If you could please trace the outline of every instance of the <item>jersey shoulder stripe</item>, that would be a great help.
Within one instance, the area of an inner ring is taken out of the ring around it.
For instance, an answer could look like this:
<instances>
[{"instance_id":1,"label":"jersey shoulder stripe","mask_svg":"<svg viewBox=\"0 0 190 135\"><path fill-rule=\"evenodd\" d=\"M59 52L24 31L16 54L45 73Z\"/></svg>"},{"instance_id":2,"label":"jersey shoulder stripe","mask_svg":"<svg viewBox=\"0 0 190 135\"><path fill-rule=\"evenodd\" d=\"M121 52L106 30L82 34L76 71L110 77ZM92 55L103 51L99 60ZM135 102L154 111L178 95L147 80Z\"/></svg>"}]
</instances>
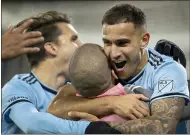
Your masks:
<instances>
[{"instance_id":1,"label":"jersey shoulder stripe","mask_svg":"<svg viewBox=\"0 0 190 135\"><path fill-rule=\"evenodd\" d=\"M165 62L161 55L161 54L158 53L153 51L154 50L148 50L148 57L149 55L148 62L151 63L149 64L155 68L153 69L157 69L157 67L161 65L161 64Z\"/></svg>"},{"instance_id":2,"label":"jersey shoulder stripe","mask_svg":"<svg viewBox=\"0 0 190 135\"><path fill-rule=\"evenodd\" d=\"M32 74L31 73L29 74L25 75L27 76L21 77L23 76L18 76L18 79L22 80L22 81L27 83L27 84L31 85L37 82L37 81L36 77Z\"/></svg>"}]
</instances>

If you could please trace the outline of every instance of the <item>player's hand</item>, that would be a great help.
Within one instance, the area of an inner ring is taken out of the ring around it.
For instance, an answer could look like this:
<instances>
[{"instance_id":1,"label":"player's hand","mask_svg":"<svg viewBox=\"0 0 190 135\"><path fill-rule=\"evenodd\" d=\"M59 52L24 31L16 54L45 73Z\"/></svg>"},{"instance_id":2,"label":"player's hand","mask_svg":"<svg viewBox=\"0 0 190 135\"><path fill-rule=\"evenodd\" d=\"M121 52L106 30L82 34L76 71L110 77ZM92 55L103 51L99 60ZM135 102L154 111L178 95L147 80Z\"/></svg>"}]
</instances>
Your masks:
<instances>
[{"instance_id":1,"label":"player's hand","mask_svg":"<svg viewBox=\"0 0 190 135\"><path fill-rule=\"evenodd\" d=\"M88 113L82 112L72 111L68 113L68 117L69 115L71 119L77 119L91 121L100 121L100 119L97 119L99 118L94 115Z\"/></svg>"},{"instance_id":2,"label":"player's hand","mask_svg":"<svg viewBox=\"0 0 190 135\"><path fill-rule=\"evenodd\" d=\"M112 101L110 101L110 104L112 104L113 112L118 115L132 120L148 116L150 115L149 108L143 104L140 100L148 101L149 99L143 95L141 94L129 94L122 96L118 96L114 97L115 99L112 98Z\"/></svg>"},{"instance_id":3,"label":"player's hand","mask_svg":"<svg viewBox=\"0 0 190 135\"><path fill-rule=\"evenodd\" d=\"M168 40L162 39L160 40L156 43L155 50L159 52L161 54L163 54L171 57L176 61L180 63L186 68L186 58L184 53L182 49L180 49L178 45L173 42L172 42Z\"/></svg>"},{"instance_id":4,"label":"player's hand","mask_svg":"<svg viewBox=\"0 0 190 135\"><path fill-rule=\"evenodd\" d=\"M151 97L153 93L153 92L146 89L140 86L137 86L132 84L128 84L126 85L125 86L125 90L127 94L142 94L147 97L150 98L151 98Z\"/></svg>"},{"instance_id":5,"label":"player's hand","mask_svg":"<svg viewBox=\"0 0 190 135\"><path fill-rule=\"evenodd\" d=\"M34 53L39 51L40 49L37 47L33 47L31 46L37 43L41 43L40 42L44 41L44 39L42 36L41 32L24 32L33 22L33 20L28 20L20 26L14 30L13 26L10 26L7 31L6 31L2 37L2 60L10 59L14 58L23 54L30 53Z\"/></svg>"}]
</instances>

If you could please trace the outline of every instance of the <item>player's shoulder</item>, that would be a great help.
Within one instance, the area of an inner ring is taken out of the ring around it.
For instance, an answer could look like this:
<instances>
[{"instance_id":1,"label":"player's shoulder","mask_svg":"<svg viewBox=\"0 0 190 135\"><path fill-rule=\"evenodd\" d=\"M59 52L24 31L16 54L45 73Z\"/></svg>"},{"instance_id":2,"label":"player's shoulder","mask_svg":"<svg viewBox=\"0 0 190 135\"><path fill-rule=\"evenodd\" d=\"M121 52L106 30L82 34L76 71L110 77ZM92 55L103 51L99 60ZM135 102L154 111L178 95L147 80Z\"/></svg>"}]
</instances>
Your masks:
<instances>
[{"instance_id":1,"label":"player's shoulder","mask_svg":"<svg viewBox=\"0 0 190 135\"><path fill-rule=\"evenodd\" d=\"M148 61L150 66L153 70L156 73L169 72L167 73L178 72L186 74L186 69L179 63L174 60L173 59L172 57L160 54L160 53L150 48L148 48Z\"/></svg>"},{"instance_id":2,"label":"player's shoulder","mask_svg":"<svg viewBox=\"0 0 190 135\"><path fill-rule=\"evenodd\" d=\"M26 84L27 85L31 85L35 83L36 81L37 83L37 78L31 73L27 73L29 74L19 74L14 76L13 79L14 80L16 81L17 80L21 82L22 83Z\"/></svg>"},{"instance_id":3,"label":"player's shoulder","mask_svg":"<svg viewBox=\"0 0 190 135\"><path fill-rule=\"evenodd\" d=\"M30 73L26 73L28 74L18 74L13 77L10 81L6 83L2 89L3 94L5 92L7 92L11 90L12 92L14 91L18 91L24 89L25 91L31 89L31 85L32 85L37 81L35 77Z\"/></svg>"}]
</instances>

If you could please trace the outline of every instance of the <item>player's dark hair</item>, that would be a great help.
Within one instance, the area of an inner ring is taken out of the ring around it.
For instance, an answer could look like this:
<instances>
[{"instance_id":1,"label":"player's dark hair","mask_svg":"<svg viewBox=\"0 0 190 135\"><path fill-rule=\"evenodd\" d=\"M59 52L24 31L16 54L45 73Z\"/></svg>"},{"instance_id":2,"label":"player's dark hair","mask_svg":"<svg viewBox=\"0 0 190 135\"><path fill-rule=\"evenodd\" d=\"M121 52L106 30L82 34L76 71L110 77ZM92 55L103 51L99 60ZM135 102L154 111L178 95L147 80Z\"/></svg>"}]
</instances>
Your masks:
<instances>
[{"instance_id":1,"label":"player's dark hair","mask_svg":"<svg viewBox=\"0 0 190 135\"><path fill-rule=\"evenodd\" d=\"M39 43L32 46L39 47L40 49L40 51L36 53L28 53L27 55L29 62L32 68L38 65L40 61L44 60L46 57L45 49L44 48L44 44L47 42L56 42L57 39L60 34L61 36L62 31L58 28L56 24L59 23L71 23L71 21L70 17L67 16L67 14L65 14L55 11L48 11L48 12L37 14L39 15L33 16L22 21L15 26L18 27L28 20L31 19L35 20L34 21L31 26L27 29L27 32L32 31L39 31L41 32L43 37L44 37L44 42Z\"/></svg>"}]
</instances>

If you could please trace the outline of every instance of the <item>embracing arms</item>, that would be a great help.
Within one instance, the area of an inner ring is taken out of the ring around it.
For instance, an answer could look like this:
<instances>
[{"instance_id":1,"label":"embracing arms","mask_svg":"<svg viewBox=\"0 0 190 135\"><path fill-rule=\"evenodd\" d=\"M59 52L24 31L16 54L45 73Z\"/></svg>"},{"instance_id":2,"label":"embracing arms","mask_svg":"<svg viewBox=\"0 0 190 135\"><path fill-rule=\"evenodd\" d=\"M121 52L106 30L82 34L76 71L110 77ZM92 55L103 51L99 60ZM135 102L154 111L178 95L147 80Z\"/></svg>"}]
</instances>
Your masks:
<instances>
[{"instance_id":1,"label":"embracing arms","mask_svg":"<svg viewBox=\"0 0 190 135\"><path fill-rule=\"evenodd\" d=\"M175 130L179 120L183 111L184 105L184 100L183 98L179 98L175 97L173 98L167 98L158 100L153 102L151 106L151 116L144 118L140 118L142 119L128 121L121 123L110 123L111 126L123 133L131 133L133 134L137 133L144 134L158 134L175 133Z\"/></svg>"},{"instance_id":2,"label":"embracing arms","mask_svg":"<svg viewBox=\"0 0 190 135\"><path fill-rule=\"evenodd\" d=\"M107 115L113 113L132 119L141 118L139 117L149 116L149 111L147 107L137 99L140 99L147 100L147 98L140 94L133 94L122 96L116 96L104 97L96 99L88 99L80 97L76 97L76 91L71 84L67 84L63 89L59 91L59 92L52 102L48 109L48 112L58 117L70 119L69 115L68 117L68 112L73 111L85 112L98 116L102 116ZM126 104L126 103L130 103L131 104Z\"/></svg>"}]
</instances>

